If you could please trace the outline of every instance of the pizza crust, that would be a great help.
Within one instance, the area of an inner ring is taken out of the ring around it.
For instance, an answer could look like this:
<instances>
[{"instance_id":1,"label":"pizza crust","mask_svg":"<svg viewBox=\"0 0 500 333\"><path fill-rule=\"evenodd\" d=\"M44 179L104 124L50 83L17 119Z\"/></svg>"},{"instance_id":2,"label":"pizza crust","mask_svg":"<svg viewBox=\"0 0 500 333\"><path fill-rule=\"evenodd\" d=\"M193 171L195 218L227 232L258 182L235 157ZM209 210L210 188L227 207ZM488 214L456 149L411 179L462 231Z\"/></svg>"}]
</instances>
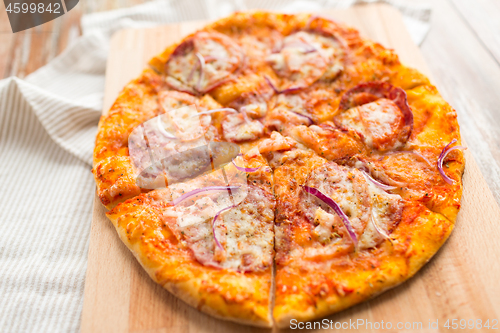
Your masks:
<instances>
[{"instance_id":1,"label":"pizza crust","mask_svg":"<svg viewBox=\"0 0 500 333\"><path fill-rule=\"evenodd\" d=\"M159 213L151 208L150 201L146 194L136 199L130 199L106 214L115 227L121 239L153 280L194 308L219 318L239 322L243 321L254 326L271 327L270 306L271 268L255 274L247 274L231 271L224 271L213 268L202 266L186 251L178 251L175 247L174 241L175 237L166 229L162 229L164 238L159 240L151 230L155 229L161 225ZM145 225L141 228L145 222L156 224L152 226ZM143 235L141 230L146 230Z\"/></svg>"}]
</instances>

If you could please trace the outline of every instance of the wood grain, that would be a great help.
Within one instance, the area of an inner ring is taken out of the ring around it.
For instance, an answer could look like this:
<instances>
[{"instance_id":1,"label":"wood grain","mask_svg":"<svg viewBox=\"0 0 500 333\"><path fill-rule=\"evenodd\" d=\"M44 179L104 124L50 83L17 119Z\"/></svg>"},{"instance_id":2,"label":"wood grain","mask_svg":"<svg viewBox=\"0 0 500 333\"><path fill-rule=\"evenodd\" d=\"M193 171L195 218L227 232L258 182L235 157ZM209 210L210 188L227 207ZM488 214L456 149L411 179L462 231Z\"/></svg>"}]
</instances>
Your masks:
<instances>
[{"instance_id":1,"label":"wood grain","mask_svg":"<svg viewBox=\"0 0 500 333\"><path fill-rule=\"evenodd\" d=\"M456 109L461 127L462 136L471 148L471 152L478 163L483 174L498 203L500 203L500 113L498 109L500 102L500 66L469 25L466 19L470 20L474 15L485 22L500 22L493 12L475 10L475 14L469 15L469 10L462 15L455 9L462 0L433 0L433 12L430 32L421 47L422 53L444 98ZM469 2L471 7L478 6L483 0L474 1L464 0ZM490 40L487 44L494 45L494 41Z\"/></svg>"},{"instance_id":2,"label":"wood grain","mask_svg":"<svg viewBox=\"0 0 500 333\"><path fill-rule=\"evenodd\" d=\"M498 259L500 252L496 242L500 235L498 224L500 211L470 152L465 151L467 162L464 177L464 191L461 211L457 220L456 228L449 240L432 261L406 283L374 299L332 316L327 319L341 322L360 319L373 322L390 322L395 326L399 322L421 322L424 330L413 329L397 330L408 332L425 331L429 322L439 320L440 332L448 331L442 327L447 319L480 319L484 321L500 318L500 286L497 282L500 265ZM152 282L124 245L120 242L111 224L104 216L104 209L96 199L91 235L84 305L82 317L82 332L259 332L266 331L214 319L191 308ZM158 52L165 46L200 26L201 22L185 23L150 29L120 31L112 40L108 67L104 110L107 110L124 84L137 75L152 55ZM334 17L360 29L362 34L396 50L404 62L425 72L429 72L421 54L410 38L404 27L400 14L390 7L382 5L371 5L330 12ZM378 330L362 327L358 332L374 332Z\"/></svg>"},{"instance_id":3,"label":"wood grain","mask_svg":"<svg viewBox=\"0 0 500 333\"><path fill-rule=\"evenodd\" d=\"M500 2L495 0L477 0L473 1L467 0L453 0L452 3L461 15L463 19L467 22L471 29L484 46L492 55L500 65Z\"/></svg>"}]
</instances>

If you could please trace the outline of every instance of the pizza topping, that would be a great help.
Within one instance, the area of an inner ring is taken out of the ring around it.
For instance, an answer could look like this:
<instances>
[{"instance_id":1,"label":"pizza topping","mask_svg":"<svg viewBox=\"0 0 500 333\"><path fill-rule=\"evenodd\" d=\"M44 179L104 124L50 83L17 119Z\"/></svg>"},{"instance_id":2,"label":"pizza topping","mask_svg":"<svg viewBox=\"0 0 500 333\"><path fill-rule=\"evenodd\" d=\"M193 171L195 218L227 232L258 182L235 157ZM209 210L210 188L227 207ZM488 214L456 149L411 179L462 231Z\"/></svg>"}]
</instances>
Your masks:
<instances>
[{"instance_id":1,"label":"pizza topping","mask_svg":"<svg viewBox=\"0 0 500 333\"><path fill-rule=\"evenodd\" d=\"M197 116L211 114L219 112L223 112L238 113L238 111L232 108L221 108L219 109L213 109L208 111L204 111L200 112L196 115L193 116Z\"/></svg>"},{"instance_id":2,"label":"pizza topping","mask_svg":"<svg viewBox=\"0 0 500 333\"><path fill-rule=\"evenodd\" d=\"M198 104L198 99L191 95L183 92L175 91L160 91L158 94L158 100L161 107L165 113L167 113L172 110L187 106L194 105Z\"/></svg>"},{"instance_id":3,"label":"pizza topping","mask_svg":"<svg viewBox=\"0 0 500 333\"><path fill-rule=\"evenodd\" d=\"M346 229L347 229L348 233L356 247L358 241L356 234L347 216L335 201L323 193L316 189L308 186L300 186L308 193L313 195L319 199L332 208L335 213L340 217L343 222Z\"/></svg>"},{"instance_id":4,"label":"pizza topping","mask_svg":"<svg viewBox=\"0 0 500 333\"><path fill-rule=\"evenodd\" d=\"M308 127L304 126L296 126L289 131L289 135L300 143L313 150L320 156L333 161L338 161L347 160L356 155L364 152L366 148L359 135L354 130L342 130L324 123L319 126L313 125Z\"/></svg>"},{"instance_id":5,"label":"pizza topping","mask_svg":"<svg viewBox=\"0 0 500 333\"><path fill-rule=\"evenodd\" d=\"M239 113L237 114L231 114L225 117L222 123L223 135L225 140L233 142L241 142L245 141L254 140L263 134L264 130L264 126L257 120L249 120L245 113Z\"/></svg>"},{"instance_id":6,"label":"pizza topping","mask_svg":"<svg viewBox=\"0 0 500 333\"><path fill-rule=\"evenodd\" d=\"M173 89L178 92L187 93L187 94L196 95L197 93L194 89L186 85L180 81L171 76L168 76L165 78L165 82L169 88Z\"/></svg>"},{"instance_id":7,"label":"pizza topping","mask_svg":"<svg viewBox=\"0 0 500 333\"><path fill-rule=\"evenodd\" d=\"M335 118L337 125L350 127L360 131L365 137L366 143L371 147L381 150L393 149L405 143L411 134L413 127L413 114L408 104L406 93L403 89L394 86L386 82L369 82L357 86L349 90L343 95L339 104L339 109L342 113Z\"/></svg>"},{"instance_id":8,"label":"pizza topping","mask_svg":"<svg viewBox=\"0 0 500 333\"><path fill-rule=\"evenodd\" d=\"M241 67L244 56L242 49L229 37L223 34L215 32L199 32L181 43L172 54L166 65L165 71L167 75L167 83L176 81L191 91L202 94L208 92L231 79L231 74Z\"/></svg>"},{"instance_id":9,"label":"pizza topping","mask_svg":"<svg viewBox=\"0 0 500 333\"><path fill-rule=\"evenodd\" d=\"M265 125L268 130L275 130L287 134L287 129L300 125L312 125L314 122L306 107L306 104L302 96L297 94L291 95L286 95L280 94L271 102L271 109L265 119Z\"/></svg>"},{"instance_id":10,"label":"pizza topping","mask_svg":"<svg viewBox=\"0 0 500 333\"><path fill-rule=\"evenodd\" d=\"M372 248L385 239L391 241L389 234L398 225L401 220L403 208L403 202L400 196L395 194L390 194L382 190L369 181L368 184L368 192L370 199L370 204L371 208L369 221L359 241L359 248L362 249Z\"/></svg>"},{"instance_id":11,"label":"pizza topping","mask_svg":"<svg viewBox=\"0 0 500 333\"><path fill-rule=\"evenodd\" d=\"M392 186L384 184L376 180L367 173L368 172L362 171L363 174L370 182L384 190L392 190L397 188L396 186Z\"/></svg>"},{"instance_id":12,"label":"pizza topping","mask_svg":"<svg viewBox=\"0 0 500 333\"><path fill-rule=\"evenodd\" d=\"M147 121L134 129L129 137L129 154L138 176L136 180L140 188L149 189L161 188L173 183L196 177L204 173L216 170L222 165L230 162L240 151L236 144L228 142L207 142L204 135L200 135L210 123L210 116L205 114L200 115L193 106L174 110ZM205 126L197 126L203 122Z\"/></svg>"},{"instance_id":13,"label":"pizza topping","mask_svg":"<svg viewBox=\"0 0 500 333\"><path fill-rule=\"evenodd\" d=\"M218 240L216 236L215 227L217 219L221 213L222 213L225 211L236 207L236 205L231 205L231 206L224 208L217 212L213 219L212 224L212 231L214 239L215 242L219 249L223 251L224 250L222 246Z\"/></svg>"},{"instance_id":14,"label":"pizza topping","mask_svg":"<svg viewBox=\"0 0 500 333\"><path fill-rule=\"evenodd\" d=\"M210 125L211 119L210 115L199 114L195 106L191 106L189 107L184 107L169 111L167 115L175 130L175 136L184 141L192 141L201 138L207 131Z\"/></svg>"},{"instance_id":15,"label":"pizza topping","mask_svg":"<svg viewBox=\"0 0 500 333\"><path fill-rule=\"evenodd\" d=\"M370 248L375 246L385 239L390 239L388 235L401 219L403 203L399 195L387 193L370 181L358 170L340 166L330 162L313 170L309 176L305 184L301 186L306 193L312 194L314 198L305 196L300 202L300 209L314 226L312 232L322 246L338 246L345 247L346 243L345 239L346 235L358 250ZM319 252L315 251L307 252L312 255ZM310 200L315 198L320 199L321 202Z\"/></svg>"},{"instance_id":16,"label":"pizza topping","mask_svg":"<svg viewBox=\"0 0 500 333\"><path fill-rule=\"evenodd\" d=\"M267 79L270 84L277 93L286 93L305 88L309 86L322 77L328 70L336 72L327 74L329 78L334 77L343 69L343 65L338 65L338 61L343 55L343 51L338 43L336 39L312 32L300 31L285 37L281 50L268 56L268 61L276 73L282 80L281 89L277 88L275 84L268 78Z\"/></svg>"},{"instance_id":17,"label":"pizza topping","mask_svg":"<svg viewBox=\"0 0 500 333\"><path fill-rule=\"evenodd\" d=\"M333 237L341 237L336 233L331 231L336 229L334 228L339 228L341 223L343 223L339 215L334 215L330 214L325 211L320 207L318 207L315 212L314 218L314 222L317 226L314 229L313 233L317 236L320 243L325 244L329 243Z\"/></svg>"},{"instance_id":18,"label":"pizza topping","mask_svg":"<svg viewBox=\"0 0 500 333\"><path fill-rule=\"evenodd\" d=\"M260 118L264 116L267 112L267 104L264 100L260 99L255 99L255 100L248 104L244 105L240 107L240 112L243 112L254 118Z\"/></svg>"},{"instance_id":19,"label":"pizza topping","mask_svg":"<svg viewBox=\"0 0 500 333\"><path fill-rule=\"evenodd\" d=\"M171 133L166 131L161 117L156 117L157 125L158 128L161 134L163 134L164 137L168 139L174 140L178 139L176 136Z\"/></svg>"},{"instance_id":20,"label":"pizza topping","mask_svg":"<svg viewBox=\"0 0 500 333\"><path fill-rule=\"evenodd\" d=\"M382 160L386 157L391 155L400 154L412 154L418 157L424 161L429 167L432 167L432 164L427 157L426 158L423 154L413 150L402 150L398 151L395 151L387 152L378 160Z\"/></svg>"},{"instance_id":21,"label":"pizza topping","mask_svg":"<svg viewBox=\"0 0 500 333\"><path fill-rule=\"evenodd\" d=\"M256 75L253 75L247 79L249 81L242 80L238 86L234 89L242 89L243 91L240 96L239 96L228 104L228 106L232 107L247 115L251 118L256 119L264 117L268 110L268 102L274 94L273 89L269 87L261 77Z\"/></svg>"},{"instance_id":22,"label":"pizza topping","mask_svg":"<svg viewBox=\"0 0 500 333\"><path fill-rule=\"evenodd\" d=\"M232 163L236 169L247 173L250 173L258 171L262 166L257 167L253 168L248 168L239 166L236 164L234 159L233 158ZM241 158L239 159L245 162L245 159ZM239 154L238 157L242 156L242 154Z\"/></svg>"},{"instance_id":23,"label":"pizza topping","mask_svg":"<svg viewBox=\"0 0 500 333\"><path fill-rule=\"evenodd\" d=\"M440 173L443 178L447 183L451 185L455 182L453 179L446 175L446 174L443 169L443 162L447 155L452 151L457 149L462 150L467 149L467 148L463 146L459 146L449 147L453 144L457 142L457 139L454 139L444 147L438 158L437 162L437 166Z\"/></svg>"},{"instance_id":24,"label":"pizza topping","mask_svg":"<svg viewBox=\"0 0 500 333\"><path fill-rule=\"evenodd\" d=\"M296 142L292 139L287 137L282 136L279 132L272 132L270 138L266 139L259 143L258 147L260 154L275 151L288 150L295 146Z\"/></svg>"},{"instance_id":25,"label":"pizza topping","mask_svg":"<svg viewBox=\"0 0 500 333\"><path fill-rule=\"evenodd\" d=\"M165 187L170 184L194 178L204 173L212 170L210 151L208 145L202 146L180 152L169 156L159 161L155 161L151 166L143 170L137 180L141 188L151 189Z\"/></svg>"},{"instance_id":26,"label":"pizza topping","mask_svg":"<svg viewBox=\"0 0 500 333\"><path fill-rule=\"evenodd\" d=\"M404 139L401 137L404 132L404 118L400 110L395 103L387 99L380 99L378 100L348 109L334 118L335 123L342 128L349 128L358 132L362 137L367 146L383 151L395 148L404 144Z\"/></svg>"},{"instance_id":27,"label":"pizza topping","mask_svg":"<svg viewBox=\"0 0 500 333\"><path fill-rule=\"evenodd\" d=\"M175 206L165 209L162 215L166 223L173 231L177 238L191 250L197 261L204 265L240 271L258 271L268 268L272 265L273 243L274 197L260 188L246 185L244 190L233 191L230 197L223 191L223 195L197 197L189 201L183 200Z\"/></svg>"},{"instance_id":28,"label":"pizza topping","mask_svg":"<svg viewBox=\"0 0 500 333\"><path fill-rule=\"evenodd\" d=\"M301 90L305 88L305 86L301 86L291 87L281 90L277 87L275 83L266 75L264 77L266 81L272 89L276 94L283 94L292 93Z\"/></svg>"}]
</instances>

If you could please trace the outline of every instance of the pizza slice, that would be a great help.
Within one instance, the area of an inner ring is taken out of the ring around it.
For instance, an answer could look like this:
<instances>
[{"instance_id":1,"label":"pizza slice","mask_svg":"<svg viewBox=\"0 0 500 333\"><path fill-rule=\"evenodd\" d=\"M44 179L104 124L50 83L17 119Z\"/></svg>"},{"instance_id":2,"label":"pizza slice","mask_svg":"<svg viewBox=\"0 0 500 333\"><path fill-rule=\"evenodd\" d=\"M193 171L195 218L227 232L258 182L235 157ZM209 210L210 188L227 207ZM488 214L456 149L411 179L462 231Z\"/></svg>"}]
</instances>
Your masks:
<instances>
[{"instance_id":1,"label":"pizza slice","mask_svg":"<svg viewBox=\"0 0 500 333\"><path fill-rule=\"evenodd\" d=\"M341 310L372 297L408 279L430 258L446 239L453 227L453 223L440 214L431 211L423 205L403 199L400 195L387 192L376 185L369 175L358 169L339 165L319 157L310 152L298 150L287 151L276 161L278 165L274 172L277 206L275 228L276 246L276 270L274 319L279 327L287 327L292 319L300 321L312 320Z\"/></svg>"},{"instance_id":2,"label":"pizza slice","mask_svg":"<svg viewBox=\"0 0 500 333\"><path fill-rule=\"evenodd\" d=\"M275 201L272 192L272 177L265 160L258 156L250 158L241 156L223 168L188 181L174 184L162 189L156 189L120 204L107 213L120 237L151 277L155 281L175 295L194 307L213 316L258 326L271 326L271 291L274 250L274 237L273 228Z\"/></svg>"}]
</instances>

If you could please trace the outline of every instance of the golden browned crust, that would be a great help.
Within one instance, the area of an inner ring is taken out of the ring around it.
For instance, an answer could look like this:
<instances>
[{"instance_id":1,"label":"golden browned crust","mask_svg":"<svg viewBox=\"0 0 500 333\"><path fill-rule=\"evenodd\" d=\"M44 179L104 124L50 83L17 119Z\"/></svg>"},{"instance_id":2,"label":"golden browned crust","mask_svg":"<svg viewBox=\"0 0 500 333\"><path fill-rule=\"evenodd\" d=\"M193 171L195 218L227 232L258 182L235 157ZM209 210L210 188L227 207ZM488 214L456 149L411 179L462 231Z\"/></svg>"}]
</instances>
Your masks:
<instances>
[{"instance_id":1,"label":"golden browned crust","mask_svg":"<svg viewBox=\"0 0 500 333\"><path fill-rule=\"evenodd\" d=\"M460 145L460 134L455 112L423 74L400 63L396 54L377 43L361 38L356 30L338 23L306 14L292 15L262 12L235 13L205 27L201 31L222 33L234 39L250 56L246 57L245 67L235 74L235 79L221 84L203 95L196 96L199 104L211 109L219 107L232 107L252 94L268 94L270 89L265 77L278 83L280 79L251 43L247 45L247 40L253 38L267 47L284 36L306 29L335 37L340 41L345 53L343 70L333 80L319 80L296 95L307 100L307 111L315 124L329 130L340 112L339 103L345 92L361 83L374 81L386 82L405 90L414 119L412 135L399 150L412 151L418 154L384 154L365 146L361 137L350 132L333 129L325 138L303 129L300 148L303 152L298 161L273 166L277 208L276 223L290 224L285 228L287 244L276 244L277 262L275 304L272 315L278 327L286 327L292 319L305 321L328 315L373 297L413 276L441 247L452 231L460 205L465 160L459 151L454 151L446 158L445 173L456 181L447 185L437 170L436 161L444 146L455 138ZM164 81L166 64L182 41L169 47L149 62L153 70L145 70L140 77L126 86L108 113L101 118L94 154L94 173L101 202L111 210L108 214L122 240L153 279L175 295L197 308L216 317L259 326L270 326L271 270L245 273L208 267L199 263L188 249L182 247L172 232L162 221L155 191L149 192L137 186L127 147L128 136L136 126L162 113L158 100L158 92L172 89ZM291 255L290 248L309 245L311 229L304 224L289 222L287 216L295 214L299 198L295 192L313 168L329 161L352 167L360 160L385 181L390 180L399 187L392 191L405 200L401 221L391 233L391 240L386 240L374 248L332 257L326 257L319 261ZM239 143L244 152L253 148L274 130L282 130L267 124L282 120L279 114L264 116L266 131L256 140ZM221 115L214 116L214 126L222 133ZM272 153L264 156L272 160Z\"/></svg>"},{"instance_id":2,"label":"golden browned crust","mask_svg":"<svg viewBox=\"0 0 500 333\"><path fill-rule=\"evenodd\" d=\"M265 271L256 273L243 273L206 267L198 263L190 252L181 246L170 231L161 221L158 210L151 198L152 192L127 201L111 210L107 215L113 223L121 239L131 251L153 280L190 305L204 312L217 317L238 322L243 321L256 326L269 327L272 323L269 310L270 304L271 272L270 268Z\"/></svg>"}]
</instances>

